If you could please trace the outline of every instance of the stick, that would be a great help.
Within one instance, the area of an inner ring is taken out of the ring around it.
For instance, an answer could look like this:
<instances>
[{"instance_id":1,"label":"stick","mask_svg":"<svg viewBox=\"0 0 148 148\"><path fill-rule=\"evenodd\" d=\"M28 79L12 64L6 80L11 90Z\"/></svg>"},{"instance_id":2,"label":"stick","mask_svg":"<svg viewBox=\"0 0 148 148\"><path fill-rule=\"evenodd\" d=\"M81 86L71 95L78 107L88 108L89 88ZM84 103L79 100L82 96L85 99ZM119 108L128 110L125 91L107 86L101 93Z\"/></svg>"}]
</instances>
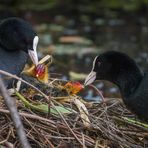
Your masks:
<instances>
[{"instance_id":1,"label":"stick","mask_svg":"<svg viewBox=\"0 0 148 148\"><path fill-rule=\"evenodd\" d=\"M6 104L10 112L12 120L13 120L14 125L16 129L17 134L19 138L19 140L21 144L22 148L31 148L31 147L27 139L24 128L19 115L17 111L17 109L14 99L9 96L7 91L4 85L4 81L3 83L1 76L0 79L0 91L2 95L4 98Z\"/></svg>"}]
</instances>

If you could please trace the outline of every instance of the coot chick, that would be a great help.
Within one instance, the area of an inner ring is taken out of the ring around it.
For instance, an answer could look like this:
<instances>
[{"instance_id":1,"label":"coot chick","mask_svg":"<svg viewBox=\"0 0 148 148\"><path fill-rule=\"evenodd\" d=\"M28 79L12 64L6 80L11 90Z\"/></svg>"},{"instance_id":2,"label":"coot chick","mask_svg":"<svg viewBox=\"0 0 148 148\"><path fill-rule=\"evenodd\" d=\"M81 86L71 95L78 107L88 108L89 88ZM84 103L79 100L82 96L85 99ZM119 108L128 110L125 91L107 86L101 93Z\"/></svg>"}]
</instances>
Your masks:
<instances>
[{"instance_id":1,"label":"coot chick","mask_svg":"<svg viewBox=\"0 0 148 148\"><path fill-rule=\"evenodd\" d=\"M92 83L96 80L107 80L115 84L119 87L123 100L123 101L129 110L130 110L137 115L139 119L146 121L148 121L148 72L143 75L143 74L138 67L134 60L132 59L128 56L126 54L114 51L108 51L96 57L93 62L93 66L91 71L89 75L86 77L84 86L85 85L86 86Z\"/></svg>"},{"instance_id":2,"label":"coot chick","mask_svg":"<svg viewBox=\"0 0 148 148\"><path fill-rule=\"evenodd\" d=\"M17 18L10 18L3 20L0 24L0 70L3 70L15 75L19 75L22 71L26 63L29 56L33 62L33 63L37 65L38 63L38 59L36 49L38 42L38 37L37 35L30 24L27 22L21 19ZM5 83L6 87L7 87L12 84L12 79L11 79L6 76L2 75L2 77Z\"/></svg>"}]
</instances>

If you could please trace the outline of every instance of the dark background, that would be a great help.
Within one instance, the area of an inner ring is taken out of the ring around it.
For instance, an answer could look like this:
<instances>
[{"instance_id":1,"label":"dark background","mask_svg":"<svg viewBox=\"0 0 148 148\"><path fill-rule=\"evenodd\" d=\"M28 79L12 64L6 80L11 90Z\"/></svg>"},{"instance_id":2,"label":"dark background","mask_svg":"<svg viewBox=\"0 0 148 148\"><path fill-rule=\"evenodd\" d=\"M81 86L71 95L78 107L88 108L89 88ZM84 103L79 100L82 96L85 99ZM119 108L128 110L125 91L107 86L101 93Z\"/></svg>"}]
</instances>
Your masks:
<instances>
[{"instance_id":1,"label":"dark background","mask_svg":"<svg viewBox=\"0 0 148 148\"><path fill-rule=\"evenodd\" d=\"M0 0L0 20L9 17L19 17L24 19L28 21L33 25L39 36L40 40L38 48L39 56L42 57L48 54L52 54L55 60L53 64L50 68L50 73L56 73L61 74L56 76L51 74L52 77L57 77L68 80L73 79L69 72L71 71L73 72L87 74L91 69L92 62L94 57L101 52L108 50L116 50L124 52L133 57L141 69L143 70L147 69L148 65L148 4L148 0L62 0ZM99 89L103 92L104 96L119 96L119 92L115 85L105 82L101 82L96 84ZM84 96L89 99L94 97L96 100L93 90L89 89L90 90L86 91Z\"/></svg>"}]
</instances>

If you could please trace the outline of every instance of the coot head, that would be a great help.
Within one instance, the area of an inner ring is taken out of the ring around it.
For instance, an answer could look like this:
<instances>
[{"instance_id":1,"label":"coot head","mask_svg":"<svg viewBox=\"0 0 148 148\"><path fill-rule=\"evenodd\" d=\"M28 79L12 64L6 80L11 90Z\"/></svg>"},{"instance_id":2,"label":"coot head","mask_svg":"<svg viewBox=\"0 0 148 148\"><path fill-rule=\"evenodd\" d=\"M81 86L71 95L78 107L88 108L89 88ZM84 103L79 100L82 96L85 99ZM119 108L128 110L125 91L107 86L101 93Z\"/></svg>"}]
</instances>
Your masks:
<instances>
[{"instance_id":1,"label":"coot head","mask_svg":"<svg viewBox=\"0 0 148 148\"><path fill-rule=\"evenodd\" d=\"M147 111L148 105L148 86L148 72L146 72L143 76L143 74L137 65L134 60L127 55L126 54L114 51L109 51L102 54L101 54L94 59L93 64L92 70L88 76L86 78L84 86L85 85L86 86L92 83L96 80L106 80L111 82L115 84L119 87L123 101L127 107L129 109L138 116L138 118L143 120L144 121L148 121L148 109Z\"/></svg>"},{"instance_id":2,"label":"coot head","mask_svg":"<svg viewBox=\"0 0 148 148\"><path fill-rule=\"evenodd\" d=\"M36 64L38 63L38 59L36 49L38 42L38 37L34 30L33 30L31 25L27 22L21 19L17 18L9 18L4 20L3 20L0 25L0 46L4 49L11 52L12 51L22 50L27 53L28 53L34 64Z\"/></svg>"},{"instance_id":3,"label":"coot head","mask_svg":"<svg viewBox=\"0 0 148 148\"><path fill-rule=\"evenodd\" d=\"M110 51L103 53L96 57L95 58L93 62L92 69L90 73L85 80L85 86L90 84L94 82L96 80L107 80L112 82L116 84L120 87L120 85L125 79L129 79L128 83L130 83L130 81L134 79L139 79L141 76L141 72L138 67L134 60L130 58L130 57L123 53L115 51ZM131 80L130 79L131 77Z\"/></svg>"}]
</instances>

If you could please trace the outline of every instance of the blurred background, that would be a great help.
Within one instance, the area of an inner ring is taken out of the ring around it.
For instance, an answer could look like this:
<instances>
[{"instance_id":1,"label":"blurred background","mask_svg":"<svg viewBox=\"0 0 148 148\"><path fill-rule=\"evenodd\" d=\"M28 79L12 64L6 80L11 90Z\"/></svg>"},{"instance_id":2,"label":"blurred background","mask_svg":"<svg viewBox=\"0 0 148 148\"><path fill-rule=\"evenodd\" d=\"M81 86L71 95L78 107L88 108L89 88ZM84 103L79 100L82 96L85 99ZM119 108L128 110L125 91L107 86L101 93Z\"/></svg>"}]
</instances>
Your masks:
<instances>
[{"instance_id":1,"label":"blurred background","mask_svg":"<svg viewBox=\"0 0 148 148\"><path fill-rule=\"evenodd\" d=\"M148 67L148 0L78 0L6 0L0 0L0 20L10 17L20 17L30 22L38 34L40 39L38 49L39 57L41 58L48 54L53 54L54 61L50 69L51 77L66 80L79 81L83 83L86 74L90 72L94 57L100 53L109 50L115 50L124 52L134 58L142 70L147 69ZM98 89L101 90L105 97L120 97L120 93L117 87L110 83L101 81L95 84ZM100 99L91 88L87 88L86 92L80 93L84 98L89 100L91 99L96 100Z\"/></svg>"}]
</instances>

